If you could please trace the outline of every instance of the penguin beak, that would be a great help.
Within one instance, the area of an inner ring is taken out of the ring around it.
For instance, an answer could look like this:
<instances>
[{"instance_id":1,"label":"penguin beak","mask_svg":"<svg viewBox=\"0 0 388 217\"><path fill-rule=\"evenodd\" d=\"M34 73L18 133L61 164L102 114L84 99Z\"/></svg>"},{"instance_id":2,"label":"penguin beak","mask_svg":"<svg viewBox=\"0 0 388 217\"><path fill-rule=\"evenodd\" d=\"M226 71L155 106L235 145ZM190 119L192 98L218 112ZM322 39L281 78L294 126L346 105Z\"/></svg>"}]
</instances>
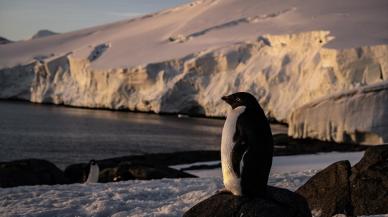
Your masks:
<instances>
[{"instance_id":1,"label":"penguin beak","mask_svg":"<svg viewBox=\"0 0 388 217\"><path fill-rule=\"evenodd\" d=\"M229 96L223 96L221 99L230 105L233 103L233 99Z\"/></svg>"}]
</instances>

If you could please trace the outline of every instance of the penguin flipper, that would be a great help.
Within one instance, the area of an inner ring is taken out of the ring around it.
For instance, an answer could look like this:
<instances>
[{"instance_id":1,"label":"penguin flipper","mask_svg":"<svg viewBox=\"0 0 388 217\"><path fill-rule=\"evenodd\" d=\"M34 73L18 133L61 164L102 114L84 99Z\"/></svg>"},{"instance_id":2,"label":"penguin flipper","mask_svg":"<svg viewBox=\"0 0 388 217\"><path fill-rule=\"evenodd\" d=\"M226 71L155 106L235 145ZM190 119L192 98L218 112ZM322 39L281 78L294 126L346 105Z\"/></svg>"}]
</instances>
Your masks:
<instances>
[{"instance_id":1,"label":"penguin flipper","mask_svg":"<svg viewBox=\"0 0 388 217\"><path fill-rule=\"evenodd\" d=\"M237 177L241 177L242 169L243 157L247 150L248 146L244 139L244 138L241 132L243 131L239 130L239 127L235 127L237 128L233 139L235 143L232 150L231 157L232 166L233 170Z\"/></svg>"}]
</instances>

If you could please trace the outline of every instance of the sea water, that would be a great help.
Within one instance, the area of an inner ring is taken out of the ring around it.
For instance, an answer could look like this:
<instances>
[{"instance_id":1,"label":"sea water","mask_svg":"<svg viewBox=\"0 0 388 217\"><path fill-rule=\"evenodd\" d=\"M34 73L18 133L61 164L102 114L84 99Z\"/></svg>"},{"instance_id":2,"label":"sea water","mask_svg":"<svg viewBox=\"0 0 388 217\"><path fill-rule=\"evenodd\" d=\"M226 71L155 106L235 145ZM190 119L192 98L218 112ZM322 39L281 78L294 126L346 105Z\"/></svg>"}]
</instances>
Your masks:
<instances>
[{"instance_id":1,"label":"sea water","mask_svg":"<svg viewBox=\"0 0 388 217\"><path fill-rule=\"evenodd\" d=\"M219 150L223 120L199 118L190 118L172 115L161 115L130 112L75 108L60 106L34 104L25 102L7 101L0 101L0 161L6 161L30 158L46 159L54 163L60 168L64 168L68 165L81 162L87 162L91 159L101 159L139 154L183 151L192 150Z\"/></svg>"}]
</instances>

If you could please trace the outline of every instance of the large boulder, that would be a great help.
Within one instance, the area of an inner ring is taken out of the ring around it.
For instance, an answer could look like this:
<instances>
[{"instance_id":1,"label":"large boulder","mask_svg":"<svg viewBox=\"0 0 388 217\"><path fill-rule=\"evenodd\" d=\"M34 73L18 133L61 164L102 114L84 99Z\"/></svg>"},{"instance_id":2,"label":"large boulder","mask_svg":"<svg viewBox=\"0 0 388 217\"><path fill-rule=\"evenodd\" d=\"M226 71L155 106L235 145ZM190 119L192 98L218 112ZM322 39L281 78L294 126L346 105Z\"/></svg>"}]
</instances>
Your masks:
<instances>
[{"instance_id":1,"label":"large boulder","mask_svg":"<svg viewBox=\"0 0 388 217\"><path fill-rule=\"evenodd\" d=\"M71 183L81 183L86 182L90 167L89 164L85 163L80 163L82 164L72 164L65 168L64 172L65 176L69 181ZM101 167L100 170L101 172Z\"/></svg>"},{"instance_id":2,"label":"large boulder","mask_svg":"<svg viewBox=\"0 0 388 217\"><path fill-rule=\"evenodd\" d=\"M351 166L349 161L340 161L329 166L325 169L321 171L314 176L304 185L299 188L296 192L308 199L308 204L314 215L319 216L332 216L339 213L351 215L352 210L349 192L350 190L349 182L349 178L351 173Z\"/></svg>"},{"instance_id":3,"label":"large boulder","mask_svg":"<svg viewBox=\"0 0 388 217\"><path fill-rule=\"evenodd\" d=\"M239 197L225 192L218 193L199 203L193 207L184 214L184 217L238 217L242 216L247 217L253 217L257 216L264 217L285 217L289 216L296 217L311 217L311 212L305 199L299 195L288 190L268 186L268 196L265 198L258 197L254 198Z\"/></svg>"},{"instance_id":4,"label":"large boulder","mask_svg":"<svg viewBox=\"0 0 388 217\"><path fill-rule=\"evenodd\" d=\"M20 160L8 162L0 162L0 187L13 187L25 185L44 185L65 184L69 182L65 177L62 171L53 164L45 160L33 159L28 159L24 160Z\"/></svg>"},{"instance_id":5,"label":"large boulder","mask_svg":"<svg viewBox=\"0 0 388 217\"><path fill-rule=\"evenodd\" d=\"M330 217L336 214L343 214L352 216L385 214L388 213L388 145L382 145L367 149L363 158L351 169L348 161L341 161L333 164L318 173L296 191L307 199L309 205L313 212L314 216L321 217Z\"/></svg>"},{"instance_id":6,"label":"large boulder","mask_svg":"<svg viewBox=\"0 0 388 217\"><path fill-rule=\"evenodd\" d=\"M358 216L361 215L368 215L388 213L388 145L384 145L368 149L361 161L352 168L352 175L350 176L351 190L351 199L354 209L354 215Z\"/></svg>"}]
</instances>

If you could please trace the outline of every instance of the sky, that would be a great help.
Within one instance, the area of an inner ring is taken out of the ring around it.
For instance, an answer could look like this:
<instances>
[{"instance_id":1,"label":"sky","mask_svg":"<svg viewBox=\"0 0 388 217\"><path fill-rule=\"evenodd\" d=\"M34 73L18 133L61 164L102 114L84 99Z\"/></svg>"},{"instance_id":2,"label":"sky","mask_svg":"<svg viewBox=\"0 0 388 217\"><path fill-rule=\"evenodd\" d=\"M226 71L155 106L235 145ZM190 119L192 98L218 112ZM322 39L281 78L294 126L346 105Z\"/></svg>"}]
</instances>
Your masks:
<instances>
[{"instance_id":1,"label":"sky","mask_svg":"<svg viewBox=\"0 0 388 217\"><path fill-rule=\"evenodd\" d=\"M183 3L190 2L190 0L113 0L109 1L105 0L0 0L0 36L4 37L10 40L20 40L29 38L40 30L45 29L62 33L121 20L142 15L178 5Z\"/></svg>"}]
</instances>

